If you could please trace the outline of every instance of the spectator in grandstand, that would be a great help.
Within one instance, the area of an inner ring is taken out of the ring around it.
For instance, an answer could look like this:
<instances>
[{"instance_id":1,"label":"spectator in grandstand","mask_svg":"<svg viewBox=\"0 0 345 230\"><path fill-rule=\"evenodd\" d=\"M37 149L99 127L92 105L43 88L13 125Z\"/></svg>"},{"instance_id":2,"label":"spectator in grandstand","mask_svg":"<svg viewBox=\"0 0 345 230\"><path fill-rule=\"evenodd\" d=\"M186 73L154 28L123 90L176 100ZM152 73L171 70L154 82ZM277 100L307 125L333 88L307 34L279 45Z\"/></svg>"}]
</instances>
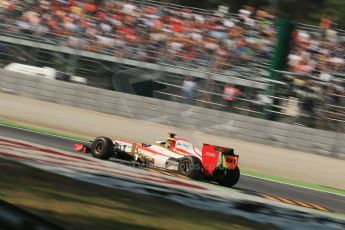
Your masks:
<instances>
[{"instance_id":1,"label":"spectator in grandstand","mask_svg":"<svg viewBox=\"0 0 345 230\"><path fill-rule=\"evenodd\" d=\"M338 72L336 73L342 72L342 71L344 68L345 61L343 57L341 55L343 54L338 54L334 52L334 53L330 55L329 61L329 65L330 64L333 71L334 72Z\"/></svg>"},{"instance_id":2,"label":"spectator in grandstand","mask_svg":"<svg viewBox=\"0 0 345 230\"><path fill-rule=\"evenodd\" d=\"M243 5L243 6L239 11L239 17L242 22L247 23L251 23L252 17L254 11L253 7L252 7L248 5Z\"/></svg>"},{"instance_id":3,"label":"spectator in grandstand","mask_svg":"<svg viewBox=\"0 0 345 230\"><path fill-rule=\"evenodd\" d=\"M265 107L273 102L272 101L263 91L258 91L258 92L255 97L255 99L253 105L255 106L255 110L259 111L260 112L264 112Z\"/></svg>"},{"instance_id":4,"label":"spectator in grandstand","mask_svg":"<svg viewBox=\"0 0 345 230\"><path fill-rule=\"evenodd\" d=\"M330 17L326 15L322 15L320 23L320 28L324 31L330 28L330 27L332 23L332 21Z\"/></svg>"},{"instance_id":5,"label":"spectator in grandstand","mask_svg":"<svg viewBox=\"0 0 345 230\"><path fill-rule=\"evenodd\" d=\"M300 114L299 101L299 99L293 96L290 96L283 101L282 106L283 107L282 112L289 116L286 118L288 119L286 119L288 123L294 123Z\"/></svg>"},{"instance_id":6,"label":"spectator in grandstand","mask_svg":"<svg viewBox=\"0 0 345 230\"><path fill-rule=\"evenodd\" d=\"M235 84L231 83L227 83L224 89L223 96L223 98L225 101L228 107L227 106L227 110L233 112L234 110L234 106L238 99L237 97L241 95L242 94L240 90L237 88L236 88Z\"/></svg>"},{"instance_id":7,"label":"spectator in grandstand","mask_svg":"<svg viewBox=\"0 0 345 230\"><path fill-rule=\"evenodd\" d=\"M208 13L196 12L182 7L173 9L160 4L153 5L138 4L133 1L101 1L95 0L83 1L79 0L69 1L23 1L7 0L8 4L2 4L9 11L15 11L12 9L20 9L19 13L11 15L20 31L36 37L47 37L61 44L90 51L106 53L128 58L135 58L143 61L156 62L165 62L199 68L210 67L215 59L222 59L223 67L216 70L221 71L229 67L227 59L232 57L233 63L242 64L243 59L247 62L254 60L253 56L266 57L269 52L274 40L269 37L261 38L262 35L271 36L274 32L272 21L265 9L260 9L254 17L254 11L252 7L246 6L240 11L240 21L229 17L221 18Z\"/></svg>"},{"instance_id":8,"label":"spectator in grandstand","mask_svg":"<svg viewBox=\"0 0 345 230\"><path fill-rule=\"evenodd\" d=\"M330 82L333 78L333 77L330 73L326 72L324 72L321 70L319 75L319 79L324 82L326 83ZM318 74L314 72L315 76L316 75Z\"/></svg>"},{"instance_id":9,"label":"spectator in grandstand","mask_svg":"<svg viewBox=\"0 0 345 230\"><path fill-rule=\"evenodd\" d=\"M333 80L329 86L328 89L328 93L330 97L332 105L340 106L341 104L341 102L344 96L345 90L343 86L342 87L342 82L338 80Z\"/></svg>"},{"instance_id":10,"label":"spectator in grandstand","mask_svg":"<svg viewBox=\"0 0 345 230\"><path fill-rule=\"evenodd\" d=\"M342 78L342 74L345 68L344 52L345 48L344 44L339 37L330 18L325 15L320 22L320 32L313 30L307 31L297 30L293 40L293 48L288 58L289 71L296 72L306 75L299 77L290 77L292 80L291 89L298 92L298 95L301 102L301 111L312 118L306 120L308 125L314 125L307 122L312 119L318 116L330 115L334 116L344 109L341 107L343 91L343 81L336 80ZM318 107L323 111L329 111L319 114L317 112L316 107Z\"/></svg>"},{"instance_id":11,"label":"spectator in grandstand","mask_svg":"<svg viewBox=\"0 0 345 230\"><path fill-rule=\"evenodd\" d=\"M194 98L197 90L197 84L192 76L186 76L186 77L183 82L182 89L183 94L184 98L186 104L188 104L192 105L193 103Z\"/></svg>"},{"instance_id":12,"label":"spectator in grandstand","mask_svg":"<svg viewBox=\"0 0 345 230\"><path fill-rule=\"evenodd\" d=\"M293 71L295 70L297 65L299 64L302 59L302 54L301 50L300 50L296 48L288 55L288 63L289 69Z\"/></svg>"},{"instance_id":13,"label":"spectator in grandstand","mask_svg":"<svg viewBox=\"0 0 345 230\"><path fill-rule=\"evenodd\" d=\"M290 70L294 72L305 73L310 73L314 70L321 72L325 77L325 74L335 73L339 73L343 71L345 66L344 54L344 45L338 38L336 30L333 29L331 23L327 17L323 17L321 24L321 28L326 32L323 34L314 32L298 30L295 34L293 42L294 47L288 58L288 62Z\"/></svg>"},{"instance_id":14,"label":"spectator in grandstand","mask_svg":"<svg viewBox=\"0 0 345 230\"><path fill-rule=\"evenodd\" d=\"M317 117L316 108L320 106L321 99L317 89L316 85L314 85L313 81L309 79L306 79L300 89L296 91L299 98L301 102L300 106L301 116L299 117L299 121L303 124L307 125L309 127L315 127L316 123L315 124Z\"/></svg>"}]
</instances>

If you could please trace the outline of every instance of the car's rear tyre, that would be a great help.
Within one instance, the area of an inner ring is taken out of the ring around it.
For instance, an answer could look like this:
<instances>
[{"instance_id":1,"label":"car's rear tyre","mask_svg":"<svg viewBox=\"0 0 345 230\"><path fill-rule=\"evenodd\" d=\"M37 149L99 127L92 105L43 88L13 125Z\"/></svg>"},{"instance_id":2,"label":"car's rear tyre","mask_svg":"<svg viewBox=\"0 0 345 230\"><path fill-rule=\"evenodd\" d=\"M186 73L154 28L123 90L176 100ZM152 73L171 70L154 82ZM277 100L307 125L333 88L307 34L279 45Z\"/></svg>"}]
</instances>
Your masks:
<instances>
[{"instance_id":1,"label":"car's rear tyre","mask_svg":"<svg viewBox=\"0 0 345 230\"><path fill-rule=\"evenodd\" d=\"M185 157L184 157L179 161L178 168L179 173L183 175L191 178L196 179L200 178L202 173L202 164L199 158L191 156L187 156Z\"/></svg>"},{"instance_id":2,"label":"car's rear tyre","mask_svg":"<svg viewBox=\"0 0 345 230\"><path fill-rule=\"evenodd\" d=\"M223 186L229 187L233 187L239 181L240 175L240 171L238 167L237 167L233 170L229 170L227 169L220 173L218 177L218 183Z\"/></svg>"},{"instance_id":3,"label":"car's rear tyre","mask_svg":"<svg viewBox=\"0 0 345 230\"><path fill-rule=\"evenodd\" d=\"M110 139L106 137L97 137L93 142L91 146L91 153L93 157L100 159L107 160L114 155L114 145L111 139Z\"/></svg>"}]
</instances>

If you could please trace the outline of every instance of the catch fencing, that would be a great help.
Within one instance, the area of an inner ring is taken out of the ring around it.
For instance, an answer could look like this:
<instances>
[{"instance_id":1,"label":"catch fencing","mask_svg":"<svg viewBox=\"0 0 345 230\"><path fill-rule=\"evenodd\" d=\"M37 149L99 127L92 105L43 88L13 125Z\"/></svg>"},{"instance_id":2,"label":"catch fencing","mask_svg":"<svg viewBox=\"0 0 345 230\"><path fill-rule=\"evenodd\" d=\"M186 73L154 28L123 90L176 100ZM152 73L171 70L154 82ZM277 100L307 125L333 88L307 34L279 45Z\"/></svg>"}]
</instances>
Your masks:
<instances>
[{"instance_id":1,"label":"catch fencing","mask_svg":"<svg viewBox=\"0 0 345 230\"><path fill-rule=\"evenodd\" d=\"M320 130L294 125L271 121L220 111L168 101L152 98L144 97L97 88L65 82L34 77L7 71L1 69L0 74L0 89L1 91L45 101L116 115L141 120L150 121L168 125L231 138L241 139L247 141L316 153L336 157L341 157L345 156L345 134Z\"/></svg>"}]
</instances>

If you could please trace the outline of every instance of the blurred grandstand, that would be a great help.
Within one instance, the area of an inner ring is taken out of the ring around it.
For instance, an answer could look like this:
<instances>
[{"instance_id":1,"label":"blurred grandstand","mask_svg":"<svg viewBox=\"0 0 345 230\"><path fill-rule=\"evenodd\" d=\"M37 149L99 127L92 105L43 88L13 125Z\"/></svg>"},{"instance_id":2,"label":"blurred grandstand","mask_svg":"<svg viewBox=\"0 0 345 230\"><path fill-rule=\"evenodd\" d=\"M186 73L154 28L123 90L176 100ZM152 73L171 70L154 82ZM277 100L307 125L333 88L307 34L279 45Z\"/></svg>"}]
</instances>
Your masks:
<instances>
[{"instance_id":1,"label":"blurred grandstand","mask_svg":"<svg viewBox=\"0 0 345 230\"><path fill-rule=\"evenodd\" d=\"M271 119L331 130L343 128L345 120L344 105L344 33L324 24L320 27L300 24L296 27L292 51L288 58L288 71L276 71L279 81L273 81L268 78L271 57L274 53L276 34L273 15L263 9L255 11L248 5L235 14L192 8L150 0L134 1L69 1L65 0L47 1L30 0L26 1L6 0L0 2L0 11L5 17L0 18L0 60L3 65L13 62L52 67L65 72L88 78L88 82L93 86L133 93L130 88L140 89L148 86L148 80L166 87L152 87L154 97L176 101L184 101L182 87L185 76L193 76L198 86L194 98L194 104L222 110L226 110L227 106L223 98L223 90L226 83L234 83L242 92L234 111L242 114L259 117L268 114ZM265 95L264 90L274 83L276 90L272 95Z\"/></svg>"},{"instance_id":2,"label":"blurred grandstand","mask_svg":"<svg viewBox=\"0 0 345 230\"><path fill-rule=\"evenodd\" d=\"M299 110L299 114L306 119L309 126L316 127L320 127L328 129L339 129L343 131L345 118L345 92L344 88L345 76L344 72L345 68L344 52L345 48L345 31L335 29L330 22L321 22L320 27L300 24L296 28L292 42L292 49L287 61L288 63L288 72L284 72L282 79L288 83L288 96L296 98L300 102Z\"/></svg>"}]
</instances>

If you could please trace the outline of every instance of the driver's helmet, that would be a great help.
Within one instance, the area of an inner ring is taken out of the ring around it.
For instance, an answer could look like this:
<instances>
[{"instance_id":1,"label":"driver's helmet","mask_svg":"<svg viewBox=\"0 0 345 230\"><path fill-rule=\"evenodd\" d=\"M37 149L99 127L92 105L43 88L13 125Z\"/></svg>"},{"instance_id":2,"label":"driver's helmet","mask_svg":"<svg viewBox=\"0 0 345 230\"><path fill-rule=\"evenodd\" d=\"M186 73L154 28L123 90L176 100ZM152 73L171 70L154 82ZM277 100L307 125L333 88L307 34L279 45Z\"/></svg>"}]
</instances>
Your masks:
<instances>
[{"instance_id":1,"label":"driver's helmet","mask_svg":"<svg viewBox=\"0 0 345 230\"><path fill-rule=\"evenodd\" d=\"M178 134L172 133L167 133L169 134L169 138L175 138L177 135Z\"/></svg>"}]
</instances>

